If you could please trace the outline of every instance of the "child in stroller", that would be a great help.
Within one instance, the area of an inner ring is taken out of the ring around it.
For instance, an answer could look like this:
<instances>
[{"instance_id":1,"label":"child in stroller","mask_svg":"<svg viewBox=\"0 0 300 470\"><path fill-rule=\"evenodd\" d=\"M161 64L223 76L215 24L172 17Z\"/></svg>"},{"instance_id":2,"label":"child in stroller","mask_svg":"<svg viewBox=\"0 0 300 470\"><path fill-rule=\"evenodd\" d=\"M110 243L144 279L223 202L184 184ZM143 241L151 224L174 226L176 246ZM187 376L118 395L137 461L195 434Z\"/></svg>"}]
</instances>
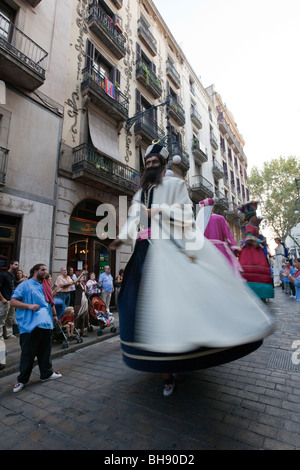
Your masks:
<instances>
[{"instance_id":1,"label":"child in stroller","mask_svg":"<svg viewBox=\"0 0 300 470\"><path fill-rule=\"evenodd\" d=\"M74 307L67 307L65 310L63 315L60 321L63 328L66 331L68 339L73 339L77 336L74 335Z\"/></svg>"},{"instance_id":2,"label":"child in stroller","mask_svg":"<svg viewBox=\"0 0 300 470\"><path fill-rule=\"evenodd\" d=\"M53 342L62 342L64 349L68 348L70 339L77 339L77 343L82 343L83 340L79 332L74 325L74 307L67 307L64 312L63 317L56 324L53 330Z\"/></svg>"},{"instance_id":3,"label":"child in stroller","mask_svg":"<svg viewBox=\"0 0 300 470\"><path fill-rule=\"evenodd\" d=\"M90 325L87 331L92 331L93 328L92 325L99 325L100 328L97 333L98 336L101 336L103 332L102 331L104 328L109 327L111 332L114 333L117 331L114 322L114 317L109 313L107 313L104 301L97 295L89 297L90 309L89 308L90 319Z\"/></svg>"}]
</instances>

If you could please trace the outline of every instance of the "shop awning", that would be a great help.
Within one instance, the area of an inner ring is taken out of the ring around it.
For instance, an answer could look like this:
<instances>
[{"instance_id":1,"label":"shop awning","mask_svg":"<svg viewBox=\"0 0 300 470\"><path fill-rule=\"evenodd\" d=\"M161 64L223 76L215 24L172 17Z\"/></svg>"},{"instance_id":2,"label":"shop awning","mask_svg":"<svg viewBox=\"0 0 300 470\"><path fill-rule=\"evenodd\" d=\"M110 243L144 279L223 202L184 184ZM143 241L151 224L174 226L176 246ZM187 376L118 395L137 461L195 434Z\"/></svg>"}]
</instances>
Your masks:
<instances>
[{"instance_id":1,"label":"shop awning","mask_svg":"<svg viewBox=\"0 0 300 470\"><path fill-rule=\"evenodd\" d=\"M119 162L123 163L120 155L119 148L119 138L117 128L98 114L93 110L89 108L88 111L88 117L90 136L93 144L100 152L109 157L114 159Z\"/></svg>"}]
</instances>

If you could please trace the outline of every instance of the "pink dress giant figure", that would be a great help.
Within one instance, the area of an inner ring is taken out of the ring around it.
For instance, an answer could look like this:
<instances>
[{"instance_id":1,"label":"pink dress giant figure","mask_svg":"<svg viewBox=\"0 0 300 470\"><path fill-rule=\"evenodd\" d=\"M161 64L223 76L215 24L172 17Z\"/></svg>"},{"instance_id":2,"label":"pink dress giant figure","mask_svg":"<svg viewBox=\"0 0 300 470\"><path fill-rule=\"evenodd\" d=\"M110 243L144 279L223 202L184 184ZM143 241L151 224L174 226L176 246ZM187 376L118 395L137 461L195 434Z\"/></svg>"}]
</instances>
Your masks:
<instances>
[{"instance_id":1,"label":"pink dress giant figure","mask_svg":"<svg viewBox=\"0 0 300 470\"><path fill-rule=\"evenodd\" d=\"M200 210L197 219L198 226L204 231L204 236L219 249L219 250L227 259L238 276L240 276L241 272L243 271L236 257L235 253L240 252L240 248L236 244L234 237L228 226L226 220L223 216L216 214L211 214L215 200L212 197L199 202Z\"/></svg>"}]
</instances>

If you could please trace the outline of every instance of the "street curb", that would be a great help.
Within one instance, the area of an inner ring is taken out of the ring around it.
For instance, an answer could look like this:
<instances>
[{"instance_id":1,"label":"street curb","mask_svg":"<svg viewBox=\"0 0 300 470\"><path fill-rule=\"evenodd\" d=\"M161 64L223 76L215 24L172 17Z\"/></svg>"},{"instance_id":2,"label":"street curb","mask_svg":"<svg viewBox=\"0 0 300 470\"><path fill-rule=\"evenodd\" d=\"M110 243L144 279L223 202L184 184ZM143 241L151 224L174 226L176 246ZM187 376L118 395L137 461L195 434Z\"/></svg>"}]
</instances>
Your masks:
<instances>
[{"instance_id":1,"label":"street curb","mask_svg":"<svg viewBox=\"0 0 300 470\"><path fill-rule=\"evenodd\" d=\"M70 347L64 349L63 347L51 353L51 359L54 359L81 349L97 343L102 342L106 340L119 335L119 331L115 333L110 333L104 334L86 342L78 343L71 344ZM0 379L9 375L19 372L19 364L15 364L4 368L0 373ZM34 368L38 364L36 358L34 362Z\"/></svg>"}]
</instances>

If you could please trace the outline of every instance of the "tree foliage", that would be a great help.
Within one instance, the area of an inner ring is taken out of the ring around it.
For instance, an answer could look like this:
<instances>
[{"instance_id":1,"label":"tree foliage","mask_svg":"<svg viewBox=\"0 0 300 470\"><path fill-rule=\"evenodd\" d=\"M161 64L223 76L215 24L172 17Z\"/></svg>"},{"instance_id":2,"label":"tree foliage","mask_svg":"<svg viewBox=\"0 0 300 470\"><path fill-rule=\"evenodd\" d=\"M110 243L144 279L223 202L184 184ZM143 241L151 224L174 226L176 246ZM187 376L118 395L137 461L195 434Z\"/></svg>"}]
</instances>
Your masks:
<instances>
[{"instance_id":1,"label":"tree foliage","mask_svg":"<svg viewBox=\"0 0 300 470\"><path fill-rule=\"evenodd\" d=\"M251 199L260 201L259 209L267 221L268 226L272 228L275 234L283 240L289 235L291 236L291 229L297 224L299 216L295 212L295 204L298 194L295 182L295 178L300 178L300 163L298 157L290 156L271 160L270 162L264 162L263 169L253 168L248 179L248 186ZM300 203L298 209L300 212Z\"/></svg>"}]
</instances>

